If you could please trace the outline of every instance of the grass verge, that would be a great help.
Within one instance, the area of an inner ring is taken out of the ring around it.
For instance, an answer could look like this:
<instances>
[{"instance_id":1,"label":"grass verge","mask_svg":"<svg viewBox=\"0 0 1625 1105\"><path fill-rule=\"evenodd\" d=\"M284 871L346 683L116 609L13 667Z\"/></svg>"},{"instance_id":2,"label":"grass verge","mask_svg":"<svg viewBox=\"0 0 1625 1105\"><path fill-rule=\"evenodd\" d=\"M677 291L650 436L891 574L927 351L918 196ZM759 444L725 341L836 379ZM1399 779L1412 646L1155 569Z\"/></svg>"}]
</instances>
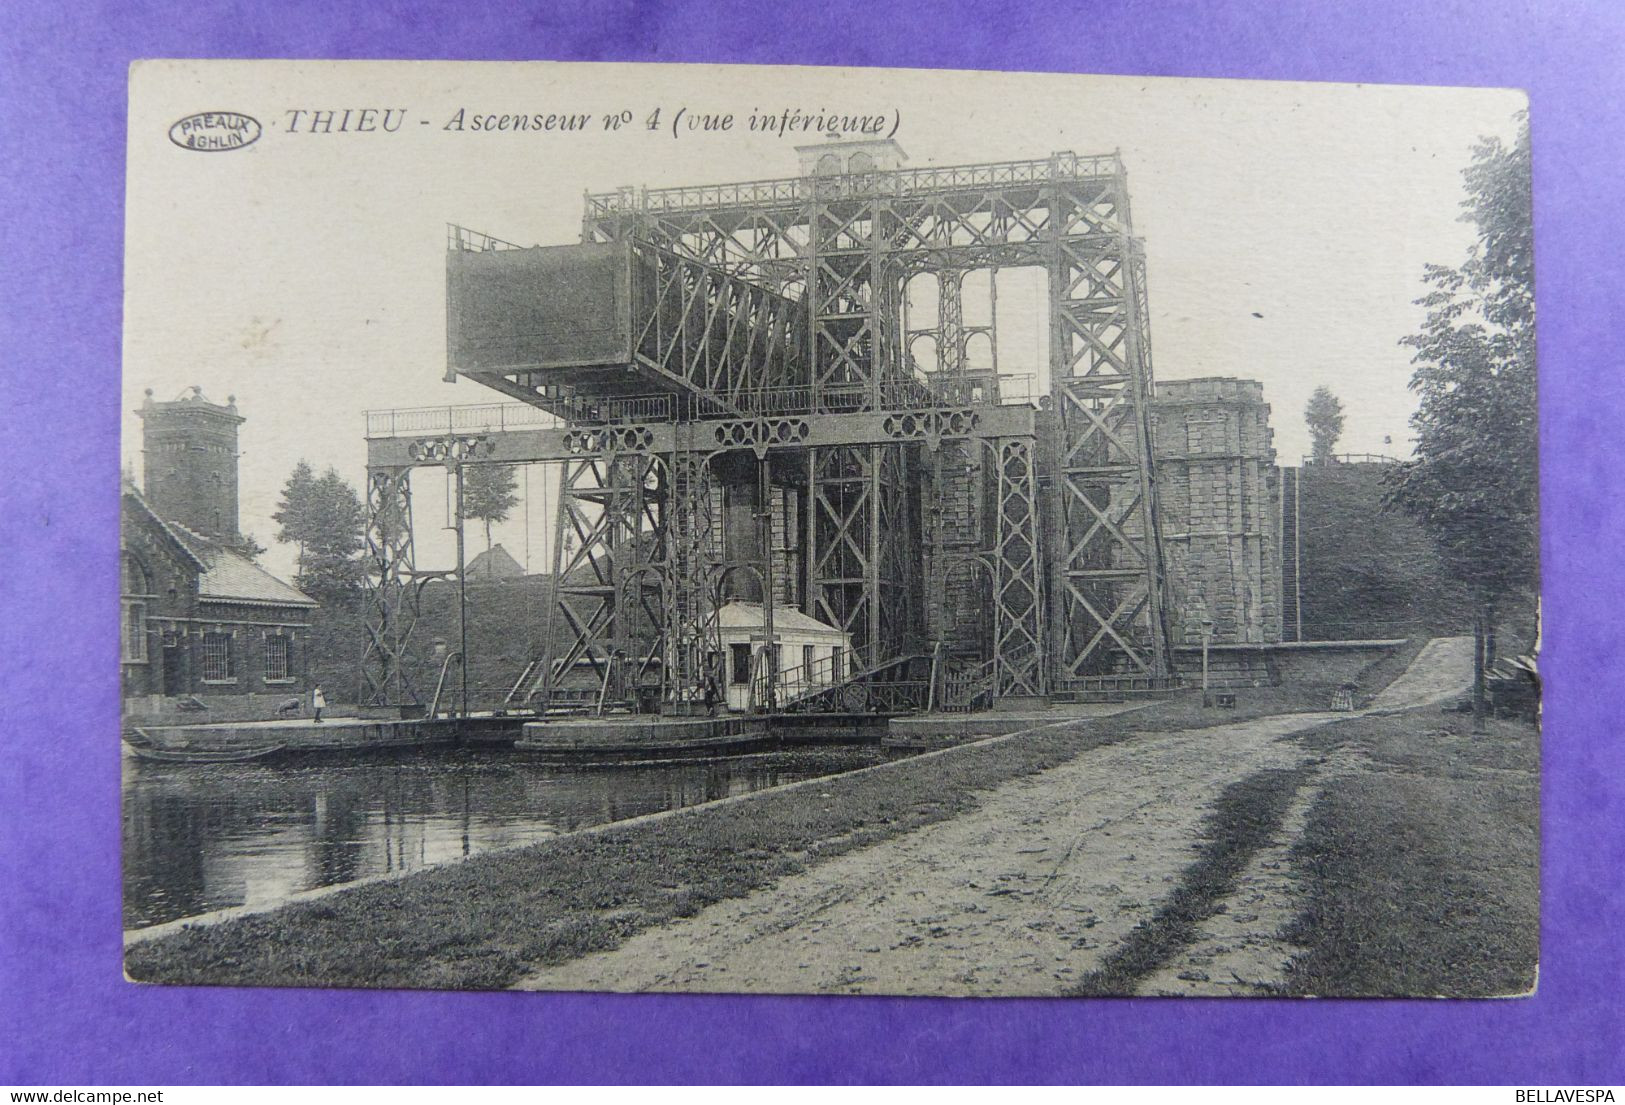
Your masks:
<instances>
[{"instance_id":1,"label":"grass verge","mask_svg":"<svg viewBox=\"0 0 1625 1105\"><path fill-rule=\"evenodd\" d=\"M1357 674L1354 680L1360 699L1366 700L1384 690L1406 671L1432 638L1422 635L1409 637L1402 645L1369 664Z\"/></svg>"},{"instance_id":2,"label":"grass verge","mask_svg":"<svg viewBox=\"0 0 1625 1105\"><path fill-rule=\"evenodd\" d=\"M1097 969L1082 978L1072 992L1074 996L1131 996L1139 982L1151 975L1199 937L1199 924L1215 915L1249 861L1276 833L1296 793L1312 776L1310 767L1265 770L1230 785L1222 792L1204 826L1202 851L1197 861L1184 872L1179 887L1151 919L1137 926Z\"/></svg>"},{"instance_id":3,"label":"grass verge","mask_svg":"<svg viewBox=\"0 0 1625 1105\"><path fill-rule=\"evenodd\" d=\"M1312 731L1299 738L1314 749L1352 751L1353 769L1329 777L1291 856L1309 891L1306 907L1284 936L1307 949L1289 968L1283 992L1296 995L1488 997L1528 992L1534 985L1538 955L1538 733L1532 724L1493 720L1488 735L1471 735L1469 719L1427 709L1363 719Z\"/></svg>"},{"instance_id":4,"label":"grass verge","mask_svg":"<svg viewBox=\"0 0 1625 1105\"><path fill-rule=\"evenodd\" d=\"M311 986L484 989L508 987L532 969L614 947L642 929L692 914L717 901L742 896L815 863L973 809L980 791L1048 768L1137 732L1159 732L1237 721L1294 708L1297 703L1277 690L1239 697L1236 710L1203 711L1198 696L1186 693L1120 717L1089 720L817 781L812 785L764 793L749 801L698 807L664 817L560 838L341 892L318 900L181 931L126 948L125 971L135 981L212 985Z\"/></svg>"}]
</instances>

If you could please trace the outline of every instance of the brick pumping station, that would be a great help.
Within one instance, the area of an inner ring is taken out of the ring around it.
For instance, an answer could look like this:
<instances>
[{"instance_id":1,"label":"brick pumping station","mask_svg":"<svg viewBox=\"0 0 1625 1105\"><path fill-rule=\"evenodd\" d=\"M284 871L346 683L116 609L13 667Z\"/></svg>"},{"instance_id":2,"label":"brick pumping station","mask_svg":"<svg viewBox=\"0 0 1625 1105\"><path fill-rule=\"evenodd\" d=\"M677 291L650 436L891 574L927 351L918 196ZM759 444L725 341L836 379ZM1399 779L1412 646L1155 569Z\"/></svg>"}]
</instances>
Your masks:
<instances>
[{"instance_id":1,"label":"brick pumping station","mask_svg":"<svg viewBox=\"0 0 1625 1105\"><path fill-rule=\"evenodd\" d=\"M1013 731L1047 717L1204 686L1221 707L1234 690L1307 678L1337 683L1400 643L1393 634L1304 632L1301 469L1277 467L1263 385L1240 378L1154 379L1145 256L1131 224L1128 179L1120 157L1059 153L1029 161L909 169L895 141L863 140L803 146L798 177L698 187L630 189L587 195L580 242L526 247L453 225L447 233L447 380L482 384L502 399L470 405L367 413L367 626L358 717L216 726L215 749L358 747L480 740L565 756L720 752L785 739L935 739ZM453 640L427 640L420 626L424 590L436 583L467 587L461 499L464 476L477 465L542 466L553 524L551 588L532 653L508 672L502 694L470 700L466 612ZM428 469L455 488L456 568L420 570L414 551L413 478ZM1040 373L1001 372L999 284L1024 274L1045 307ZM146 733L161 748L179 728Z\"/></svg>"}]
</instances>

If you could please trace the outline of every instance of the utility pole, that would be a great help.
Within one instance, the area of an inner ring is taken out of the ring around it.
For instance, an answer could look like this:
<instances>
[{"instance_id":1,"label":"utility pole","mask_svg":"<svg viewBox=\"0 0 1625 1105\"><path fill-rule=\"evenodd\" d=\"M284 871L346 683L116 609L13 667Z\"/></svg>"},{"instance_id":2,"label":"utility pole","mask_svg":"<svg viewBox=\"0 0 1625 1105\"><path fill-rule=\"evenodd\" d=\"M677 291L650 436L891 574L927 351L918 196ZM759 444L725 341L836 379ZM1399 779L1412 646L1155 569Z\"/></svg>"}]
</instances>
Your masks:
<instances>
[{"instance_id":1,"label":"utility pole","mask_svg":"<svg viewBox=\"0 0 1625 1105\"><path fill-rule=\"evenodd\" d=\"M1202 685L1203 707L1209 709L1212 705L1209 681L1209 650L1213 634L1214 624L1211 618L1204 615L1201 623L1202 639Z\"/></svg>"},{"instance_id":2,"label":"utility pole","mask_svg":"<svg viewBox=\"0 0 1625 1105\"><path fill-rule=\"evenodd\" d=\"M455 525L458 591L458 613L460 692L460 716L467 718L468 712L467 629L464 490L464 466L460 458L452 462L455 481Z\"/></svg>"},{"instance_id":3,"label":"utility pole","mask_svg":"<svg viewBox=\"0 0 1625 1105\"><path fill-rule=\"evenodd\" d=\"M1215 624L1209 612L1205 599L1198 595L1188 601L1185 608L1185 625L1195 623L1200 627L1201 639L1201 674L1202 704L1205 709L1212 706L1209 677L1209 650L1211 645Z\"/></svg>"},{"instance_id":4,"label":"utility pole","mask_svg":"<svg viewBox=\"0 0 1625 1105\"><path fill-rule=\"evenodd\" d=\"M767 457L764 452L758 460L758 506L763 555L762 587L763 601L763 630L766 641L767 697L766 707L770 711L776 708L776 682L779 664L773 625L774 593L773 566L773 536L770 467Z\"/></svg>"}]
</instances>

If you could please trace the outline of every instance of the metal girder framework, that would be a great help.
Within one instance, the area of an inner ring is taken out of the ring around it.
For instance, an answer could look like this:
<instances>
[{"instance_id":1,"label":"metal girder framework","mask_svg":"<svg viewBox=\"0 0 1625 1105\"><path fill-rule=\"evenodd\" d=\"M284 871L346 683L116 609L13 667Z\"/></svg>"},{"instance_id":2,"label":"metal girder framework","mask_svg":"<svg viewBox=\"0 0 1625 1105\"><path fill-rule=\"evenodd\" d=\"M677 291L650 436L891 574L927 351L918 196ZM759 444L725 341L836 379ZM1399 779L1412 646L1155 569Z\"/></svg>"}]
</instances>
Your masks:
<instances>
[{"instance_id":1,"label":"metal girder framework","mask_svg":"<svg viewBox=\"0 0 1625 1105\"><path fill-rule=\"evenodd\" d=\"M1046 691L1048 680L1044 665L1043 588L1039 541L1038 498L1035 446L1031 439L1003 439L987 443L996 455L997 486L993 556L994 574L994 654L998 694L1038 695Z\"/></svg>"},{"instance_id":2,"label":"metal girder framework","mask_svg":"<svg viewBox=\"0 0 1625 1105\"><path fill-rule=\"evenodd\" d=\"M411 467L369 469L367 485L365 546L371 581L368 597L367 640L361 667L360 703L369 706L419 704L420 659L412 649L412 632L418 617L417 599L421 590L415 580L410 479Z\"/></svg>"},{"instance_id":3,"label":"metal girder framework","mask_svg":"<svg viewBox=\"0 0 1625 1105\"><path fill-rule=\"evenodd\" d=\"M809 305L814 401L826 393L865 396L870 407L879 406L881 381L900 377L897 337L885 323L899 316L900 289L880 277L886 251L882 245L893 215L881 198L871 193L837 194L821 194L809 210L811 231L806 249L805 293ZM836 182L822 182L827 193Z\"/></svg>"},{"instance_id":4,"label":"metal girder framework","mask_svg":"<svg viewBox=\"0 0 1625 1105\"><path fill-rule=\"evenodd\" d=\"M473 427L461 437L478 439L491 450L485 459L499 463L527 463L570 460L617 451L662 454L689 448L707 451L760 448L770 450L862 444L919 443L929 447L938 442L1007 436L1030 436L1035 430L1035 411L1029 406L994 406L961 402L850 413L834 419L799 415L718 419L687 423L646 423L503 429L497 407L449 408L455 414L473 416L459 418ZM446 419L448 407L430 411L373 412L380 427L368 439L368 467L379 469L440 462L430 455L442 435L432 435L421 427L430 413ZM397 426L390 428L391 415L397 416Z\"/></svg>"},{"instance_id":5,"label":"metal girder framework","mask_svg":"<svg viewBox=\"0 0 1625 1105\"><path fill-rule=\"evenodd\" d=\"M802 203L793 195L786 195L776 202L736 204L718 208L704 205L685 211L676 208L668 213L639 201L651 193L635 194L628 190L604 196L589 196L583 226L583 241L611 242L632 236L663 243L692 259L780 290L803 280L809 234Z\"/></svg>"},{"instance_id":6,"label":"metal girder framework","mask_svg":"<svg viewBox=\"0 0 1625 1105\"><path fill-rule=\"evenodd\" d=\"M1041 695L1049 685L1045 641L1045 586L1039 518L1038 451L1034 436L983 439L966 444L945 442L934 457L927 503L934 521L928 532L927 560L931 592L930 634L943 645L957 675L967 663L983 666L990 691L1000 695ZM967 627L967 614L974 615L977 624Z\"/></svg>"},{"instance_id":7,"label":"metal girder framework","mask_svg":"<svg viewBox=\"0 0 1625 1105\"><path fill-rule=\"evenodd\" d=\"M964 272L957 270L943 270L938 273L938 323L935 334L938 346L938 372L946 378L963 377L967 364L966 336L963 315L963 288Z\"/></svg>"},{"instance_id":8,"label":"metal girder framework","mask_svg":"<svg viewBox=\"0 0 1625 1105\"><path fill-rule=\"evenodd\" d=\"M562 654L543 666L530 695L541 694L544 703L582 667L607 702L623 703L663 664L666 632L662 581L666 570L662 510L664 471L655 458L635 453L611 453L564 463L558 505L558 540L555 544L555 615L562 620L570 642ZM546 640L551 644L554 626L550 623Z\"/></svg>"},{"instance_id":9,"label":"metal girder framework","mask_svg":"<svg viewBox=\"0 0 1625 1105\"><path fill-rule=\"evenodd\" d=\"M670 248L752 279L795 290L808 302L815 389L825 396L861 391L869 407L880 405L886 384L910 385L898 323L902 283L914 272L936 272L943 287L938 339L943 368L961 369L962 327L957 291L966 270L1039 265L1049 276L1051 390L1060 425L1064 516L1050 564L1050 675L1057 685L1125 671L1160 677L1170 674L1149 434L1150 368L1143 257L1132 237L1125 176L1119 158L1058 154L1046 160L810 178L590 196L583 230L591 241L633 234L665 242ZM839 573L827 578L825 592L836 594L850 577Z\"/></svg>"},{"instance_id":10,"label":"metal girder framework","mask_svg":"<svg viewBox=\"0 0 1625 1105\"><path fill-rule=\"evenodd\" d=\"M904 653L917 643L920 630L917 595L918 522L910 508L909 480L916 477L909 447L896 445L839 446L807 450L807 481L810 491L806 536L809 614L850 634L854 650L871 665Z\"/></svg>"},{"instance_id":11,"label":"metal girder framework","mask_svg":"<svg viewBox=\"0 0 1625 1105\"><path fill-rule=\"evenodd\" d=\"M806 384L806 310L803 303L657 244L633 239L634 349L641 364L681 384L698 405L684 414L692 416L738 414L752 408L752 397L766 389Z\"/></svg>"},{"instance_id":12,"label":"metal girder framework","mask_svg":"<svg viewBox=\"0 0 1625 1105\"><path fill-rule=\"evenodd\" d=\"M943 269L934 273L937 283L937 310L935 326L919 328L909 326L907 315L907 300L905 295L903 329L905 359L918 368L913 348L918 339L929 338L934 343L933 384L964 377L968 356L968 341L972 334L980 332L991 334L992 327L966 327L963 317L963 284L965 272L955 269Z\"/></svg>"},{"instance_id":13,"label":"metal girder framework","mask_svg":"<svg viewBox=\"0 0 1625 1105\"><path fill-rule=\"evenodd\" d=\"M1170 673L1149 424L1150 366L1143 344L1146 334L1141 267L1130 233L1126 181L1121 172L1091 180L1057 180L1050 185L1050 268L1051 386L1059 423L1060 547L1052 552L1052 673L1058 687L1122 671L1161 679Z\"/></svg>"},{"instance_id":14,"label":"metal girder framework","mask_svg":"<svg viewBox=\"0 0 1625 1105\"><path fill-rule=\"evenodd\" d=\"M722 651L718 618L723 551L719 515L720 486L713 476L710 463L713 452L690 450L675 450L668 461L663 512L666 570L664 576L666 647L664 666L665 700L672 703L690 703L703 696L704 680L716 674L708 667Z\"/></svg>"},{"instance_id":15,"label":"metal girder framework","mask_svg":"<svg viewBox=\"0 0 1625 1105\"><path fill-rule=\"evenodd\" d=\"M583 240L610 241L632 232L666 242L687 255L762 282L785 285L801 278L808 269L814 217L826 209L834 220L857 208L878 212L879 233L871 238L884 255L916 271L1044 264L1046 259L1049 186L1056 181L1088 181L1114 178L1122 172L1116 155L1081 156L1062 152L1047 159L851 174L835 178L802 177L714 186L622 191L588 195Z\"/></svg>"},{"instance_id":16,"label":"metal girder framework","mask_svg":"<svg viewBox=\"0 0 1625 1105\"><path fill-rule=\"evenodd\" d=\"M1048 159L589 195L582 242L624 245L630 274L629 372L656 381L664 409L593 366L596 391L571 392L541 370L506 372L491 386L563 417L565 426L495 432L493 461L563 460L565 475L558 516L556 613L571 644L539 671L536 694L587 671L622 701L658 667L667 702L687 702L717 649L715 579L726 568L717 527L718 489L712 461L729 450L781 455L773 478L798 470L800 591L806 613L843 630L870 666L923 651L927 632L943 641L955 619L942 610L944 579L974 561L992 600L982 632L1001 694L1040 694L1125 675L1157 682L1170 674L1149 417L1151 372L1144 257L1132 237L1125 176L1119 158L1057 154ZM961 301L967 272L1038 267L1048 276L1050 413L999 405L998 386L968 390L966 341L985 330L996 356L995 325L967 327ZM908 354L903 289L921 272L938 277L937 363L917 373ZM404 545L381 541L374 560L384 582L410 571L410 533ZM393 435L368 441L375 481L412 448ZM928 495L913 494L931 469Z\"/></svg>"},{"instance_id":17,"label":"metal girder framework","mask_svg":"<svg viewBox=\"0 0 1625 1105\"><path fill-rule=\"evenodd\" d=\"M716 417L750 410L747 398L767 388L807 384L807 311L804 301L653 240L633 235L611 243L479 251L470 246L470 232L453 227L455 256L478 255L448 266L453 290L449 300L448 365L454 377L466 377L570 421ZM491 288L515 284L520 290L500 296ZM508 323L522 306L527 313Z\"/></svg>"}]
</instances>

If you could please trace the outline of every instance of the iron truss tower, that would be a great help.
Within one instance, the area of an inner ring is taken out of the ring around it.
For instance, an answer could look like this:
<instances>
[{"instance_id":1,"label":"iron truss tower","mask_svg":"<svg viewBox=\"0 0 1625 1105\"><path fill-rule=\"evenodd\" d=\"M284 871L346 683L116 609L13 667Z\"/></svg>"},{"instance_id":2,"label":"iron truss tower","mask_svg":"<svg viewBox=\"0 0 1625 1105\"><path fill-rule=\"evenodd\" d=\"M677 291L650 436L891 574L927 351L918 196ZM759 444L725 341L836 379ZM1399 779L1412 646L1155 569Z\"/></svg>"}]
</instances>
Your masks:
<instances>
[{"instance_id":1,"label":"iron truss tower","mask_svg":"<svg viewBox=\"0 0 1625 1105\"><path fill-rule=\"evenodd\" d=\"M798 609L849 634L858 679L934 656L931 696L1085 694L1160 689L1172 680L1149 419L1152 379L1143 249L1132 235L1126 174L1119 157L1057 153L1048 159L919 169L878 167L873 157L781 180L588 194L580 244L526 248L452 226L448 254L448 378L469 377L550 416L533 420L492 407L369 415L369 542L374 578L365 692L374 702L421 700L421 676L410 636L420 575L413 566L409 473L425 465L554 462L563 468L554 543L557 596L543 650L515 683L510 703L546 706L568 673L589 670L612 701L654 686L672 707L692 700L717 652L717 611L727 596ZM998 272L1025 267L1045 273L1049 325L1047 394L1014 396L997 371L995 321L967 327L960 299L967 274L987 271L995 304ZM936 325L910 329L906 287L924 273L936 278ZM980 336L994 352L993 369L970 370L967 345ZM920 366L910 352L923 336L936 347L932 363Z\"/></svg>"}]
</instances>

